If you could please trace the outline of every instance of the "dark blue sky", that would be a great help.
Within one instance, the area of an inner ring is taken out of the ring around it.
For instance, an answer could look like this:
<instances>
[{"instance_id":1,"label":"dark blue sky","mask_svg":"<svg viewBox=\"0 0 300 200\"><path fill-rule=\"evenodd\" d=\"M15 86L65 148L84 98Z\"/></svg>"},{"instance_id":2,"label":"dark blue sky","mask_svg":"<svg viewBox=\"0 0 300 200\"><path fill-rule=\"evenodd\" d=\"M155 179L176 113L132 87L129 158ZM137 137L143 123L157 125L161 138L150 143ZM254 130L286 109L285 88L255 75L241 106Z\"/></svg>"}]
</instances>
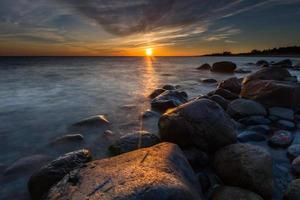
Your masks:
<instances>
[{"instance_id":1,"label":"dark blue sky","mask_svg":"<svg viewBox=\"0 0 300 200\"><path fill-rule=\"evenodd\" d=\"M212 0L13 0L0 0L0 55L143 55L146 48L153 48L155 55L193 55L206 53L226 51L239 52L248 51L255 48L260 49L292 45L300 45L300 0Z\"/></svg>"}]
</instances>

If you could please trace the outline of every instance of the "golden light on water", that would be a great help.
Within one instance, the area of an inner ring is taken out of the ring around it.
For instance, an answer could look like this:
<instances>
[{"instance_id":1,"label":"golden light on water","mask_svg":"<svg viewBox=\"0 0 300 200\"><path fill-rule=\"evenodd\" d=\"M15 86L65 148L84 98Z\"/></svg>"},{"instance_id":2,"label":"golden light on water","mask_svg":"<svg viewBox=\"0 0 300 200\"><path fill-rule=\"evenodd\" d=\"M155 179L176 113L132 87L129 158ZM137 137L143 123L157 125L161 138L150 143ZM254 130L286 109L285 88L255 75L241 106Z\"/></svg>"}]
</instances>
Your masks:
<instances>
[{"instance_id":1,"label":"golden light on water","mask_svg":"<svg viewBox=\"0 0 300 200\"><path fill-rule=\"evenodd\" d=\"M146 56L148 56L149 57L153 55L153 51L152 48L148 48L145 50Z\"/></svg>"}]
</instances>

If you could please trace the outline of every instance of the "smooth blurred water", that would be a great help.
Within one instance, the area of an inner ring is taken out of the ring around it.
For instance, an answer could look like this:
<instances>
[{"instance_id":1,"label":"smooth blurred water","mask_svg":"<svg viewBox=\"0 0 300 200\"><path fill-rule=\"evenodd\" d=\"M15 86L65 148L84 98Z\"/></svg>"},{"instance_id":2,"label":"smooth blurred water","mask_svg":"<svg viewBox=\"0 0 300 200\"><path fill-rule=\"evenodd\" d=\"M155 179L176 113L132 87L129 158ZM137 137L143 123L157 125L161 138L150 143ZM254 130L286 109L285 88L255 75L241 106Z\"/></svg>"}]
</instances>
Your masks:
<instances>
[{"instance_id":1,"label":"smooth blurred water","mask_svg":"<svg viewBox=\"0 0 300 200\"><path fill-rule=\"evenodd\" d=\"M250 69L254 71L258 68L247 63L263 59L270 61L278 61L285 58L271 57L267 58L257 57L159 57L151 59L139 57L29 57L17 58L0 58L0 164L9 165L19 158L30 155L39 153L55 155L48 145L49 141L58 136L68 133L68 127L73 123L83 118L99 114L106 114L111 122L113 132L123 134L140 129L139 117L141 113L149 108L149 101L147 97L154 89L165 84L171 84L180 85L191 97L206 93L216 87L216 84L207 84L198 82L202 78L214 78L218 80L222 80L232 76L241 77L245 74L221 74L204 71L196 70L197 67L206 62L211 64L217 61L229 60L235 62L239 68ZM300 62L300 58L292 58L293 62ZM0 193L6 192L0 189Z\"/></svg>"}]
</instances>

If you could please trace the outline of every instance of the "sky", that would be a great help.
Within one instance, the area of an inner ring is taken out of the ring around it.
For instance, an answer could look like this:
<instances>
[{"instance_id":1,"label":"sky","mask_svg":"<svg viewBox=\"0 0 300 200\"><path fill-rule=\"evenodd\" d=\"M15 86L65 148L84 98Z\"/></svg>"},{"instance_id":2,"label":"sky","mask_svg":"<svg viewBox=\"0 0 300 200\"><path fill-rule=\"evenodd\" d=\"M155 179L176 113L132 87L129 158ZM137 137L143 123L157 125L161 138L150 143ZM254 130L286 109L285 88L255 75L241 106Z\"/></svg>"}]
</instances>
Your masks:
<instances>
[{"instance_id":1,"label":"sky","mask_svg":"<svg viewBox=\"0 0 300 200\"><path fill-rule=\"evenodd\" d=\"M294 45L300 45L300 0L0 0L0 55L29 56L144 56L146 48L152 48L155 56L184 56L199 55L218 52L229 51L234 53L245 52L252 50Z\"/></svg>"}]
</instances>

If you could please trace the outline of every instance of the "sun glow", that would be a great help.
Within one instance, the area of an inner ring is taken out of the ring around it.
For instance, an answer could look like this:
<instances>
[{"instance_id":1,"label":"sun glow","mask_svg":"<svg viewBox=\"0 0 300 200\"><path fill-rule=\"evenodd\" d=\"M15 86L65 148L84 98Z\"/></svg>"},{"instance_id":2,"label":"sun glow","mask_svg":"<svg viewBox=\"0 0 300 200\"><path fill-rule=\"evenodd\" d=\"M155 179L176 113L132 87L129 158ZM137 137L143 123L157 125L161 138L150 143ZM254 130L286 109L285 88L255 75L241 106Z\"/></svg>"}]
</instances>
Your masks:
<instances>
[{"instance_id":1,"label":"sun glow","mask_svg":"<svg viewBox=\"0 0 300 200\"><path fill-rule=\"evenodd\" d=\"M153 51L152 48L148 48L145 50L146 56L150 56L149 57L153 55Z\"/></svg>"}]
</instances>

